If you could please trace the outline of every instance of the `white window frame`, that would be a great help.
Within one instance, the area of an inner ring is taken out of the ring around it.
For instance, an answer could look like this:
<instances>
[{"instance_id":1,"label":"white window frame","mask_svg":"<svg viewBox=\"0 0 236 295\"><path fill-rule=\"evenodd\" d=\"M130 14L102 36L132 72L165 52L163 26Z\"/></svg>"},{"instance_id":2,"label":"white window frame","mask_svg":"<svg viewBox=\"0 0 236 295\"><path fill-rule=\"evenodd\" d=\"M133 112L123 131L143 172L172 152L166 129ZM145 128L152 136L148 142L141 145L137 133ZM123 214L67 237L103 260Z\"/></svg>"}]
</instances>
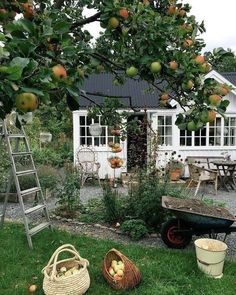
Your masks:
<instances>
[{"instance_id":1,"label":"white window frame","mask_svg":"<svg viewBox=\"0 0 236 295\"><path fill-rule=\"evenodd\" d=\"M210 130L211 128L209 123L206 124L206 145L195 145L195 131L192 132L191 137L191 145L186 145L188 144L182 145L180 143L181 138L185 138L185 143L187 143L187 134L186 132L185 136L179 136L179 144L180 148L191 147L195 147L199 148L200 147L204 148L205 147L210 148L208 147L214 148L225 147L235 147L236 139L236 132L235 130L235 135L234 144L229 145L225 145L224 143L225 137L224 131L226 126L225 125L225 121L223 117L221 117L217 116L216 118L221 120L220 129L220 134L218 137L220 137L220 144L218 145L210 145ZM227 118L235 118L236 121L236 114L227 114ZM235 125L235 129L236 131L236 127ZM216 138L218 136L214 137ZM216 119L215 122L216 124Z\"/></svg>"}]
</instances>

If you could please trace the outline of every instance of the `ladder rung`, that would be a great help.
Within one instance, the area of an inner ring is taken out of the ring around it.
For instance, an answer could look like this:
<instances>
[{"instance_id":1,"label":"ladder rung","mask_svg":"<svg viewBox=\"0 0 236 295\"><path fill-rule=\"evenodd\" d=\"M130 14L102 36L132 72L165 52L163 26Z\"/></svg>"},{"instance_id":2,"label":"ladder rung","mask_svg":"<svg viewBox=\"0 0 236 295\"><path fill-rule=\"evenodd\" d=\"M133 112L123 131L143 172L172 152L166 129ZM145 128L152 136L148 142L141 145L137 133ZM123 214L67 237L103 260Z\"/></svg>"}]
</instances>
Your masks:
<instances>
[{"instance_id":1,"label":"ladder rung","mask_svg":"<svg viewBox=\"0 0 236 295\"><path fill-rule=\"evenodd\" d=\"M28 214L30 214L37 211L44 209L46 206L44 204L40 204L38 205L37 205L33 207L26 210L25 211L26 216Z\"/></svg>"},{"instance_id":2,"label":"ladder rung","mask_svg":"<svg viewBox=\"0 0 236 295\"><path fill-rule=\"evenodd\" d=\"M40 191L40 188L39 187L35 187L33 188L32 188L21 191L21 195L23 196L26 195Z\"/></svg>"},{"instance_id":3,"label":"ladder rung","mask_svg":"<svg viewBox=\"0 0 236 295\"><path fill-rule=\"evenodd\" d=\"M11 138L25 138L25 135L23 134L8 134L8 137Z\"/></svg>"},{"instance_id":4,"label":"ladder rung","mask_svg":"<svg viewBox=\"0 0 236 295\"><path fill-rule=\"evenodd\" d=\"M29 151L30 152L12 152L12 156L20 156L23 155L21 156L26 155L30 155L33 153Z\"/></svg>"},{"instance_id":5,"label":"ladder rung","mask_svg":"<svg viewBox=\"0 0 236 295\"><path fill-rule=\"evenodd\" d=\"M29 235L32 236L45 228L50 226L51 225L50 222L45 222L43 223L42 223L29 230Z\"/></svg>"},{"instance_id":6,"label":"ladder rung","mask_svg":"<svg viewBox=\"0 0 236 295\"><path fill-rule=\"evenodd\" d=\"M36 173L36 170L24 170L26 171L22 171L16 172L17 177L18 176L23 176L31 174Z\"/></svg>"}]
</instances>

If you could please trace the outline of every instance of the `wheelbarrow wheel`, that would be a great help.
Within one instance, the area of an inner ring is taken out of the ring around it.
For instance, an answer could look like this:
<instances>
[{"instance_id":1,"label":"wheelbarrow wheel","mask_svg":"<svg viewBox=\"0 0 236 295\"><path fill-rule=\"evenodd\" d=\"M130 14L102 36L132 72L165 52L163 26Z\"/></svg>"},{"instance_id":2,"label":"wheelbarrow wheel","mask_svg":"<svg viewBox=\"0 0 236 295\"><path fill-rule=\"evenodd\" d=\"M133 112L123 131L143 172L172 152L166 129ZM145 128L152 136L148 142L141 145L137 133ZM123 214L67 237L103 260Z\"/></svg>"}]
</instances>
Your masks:
<instances>
[{"instance_id":1,"label":"wheelbarrow wheel","mask_svg":"<svg viewBox=\"0 0 236 295\"><path fill-rule=\"evenodd\" d=\"M185 248L190 242L192 238L192 234L190 233L175 233L174 231L179 229L188 229L189 227L181 220L174 218L173 218L164 223L161 228L161 237L163 241L168 247L178 249Z\"/></svg>"}]
</instances>

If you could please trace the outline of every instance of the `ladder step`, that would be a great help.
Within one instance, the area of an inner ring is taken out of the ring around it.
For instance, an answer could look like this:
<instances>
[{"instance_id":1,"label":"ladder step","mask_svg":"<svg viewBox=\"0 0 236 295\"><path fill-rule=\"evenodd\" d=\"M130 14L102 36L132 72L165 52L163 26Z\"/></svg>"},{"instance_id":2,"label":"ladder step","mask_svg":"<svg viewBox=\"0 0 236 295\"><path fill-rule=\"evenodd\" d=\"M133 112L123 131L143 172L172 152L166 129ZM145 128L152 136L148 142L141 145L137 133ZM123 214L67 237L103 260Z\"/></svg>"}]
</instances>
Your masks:
<instances>
[{"instance_id":1,"label":"ladder step","mask_svg":"<svg viewBox=\"0 0 236 295\"><path fill-rule=\"evenodd\" d=\"M28 195L32 193L34 193L40 191L40 188L39 187L36 187L32 188L21 191L21 196Z\"/></svg>"},{"instance_id":2,"label":"ladder step","mask_svg":"<svg viewBox=\"0 0 236 295\"><path fill-rule=\"evenodd\" d=\"M45 209L46 206L44 204L41 204L37 205L33 207L26 210L25 211L26 216L27 214L31 214L32 213L40 210Z\"/></svg>"},{"instance_id":3,"label":"ladder step","mask_svg":"<svg viewBox=\"0 0 236 295\"><path fill-rule=\"evenodd\" d=\"M25 138L25 135L23 134L8 134L8 137L11 138Z\"/></svg>"},{"instance_id":4,"label":"ladder step","mask_svg":"<svg viewBox=\"0 0 236 295\"><path fill-rule=\"evenodd\" d=\"M44 229L45 228L50 226L51 225L50 222L45 222L43 223L42 223L29 230L29 235L32 236L37 233Z\"/></svg>"},{"instance_id":5,"label":"ladder step","mask_svg":"<svg viewBox=\"0 0 236 295\"><path fill-rule=\"evenodd\" d=\"M21 156L26 155L30 155L33 153L29 151L30 152L12 152L12 156L20 156L23 155Z\"/></svg>"},{"instance_id":6,"label":"ladder step","mask_svg":"<svg viewBox=\"0 0 236 295\"><path fill-rule=\"evenodd\" d=\"M24 170L26 171L22 171L16 172L17 177L18 176L23 176L31 174L36 173L36 170Z\"/></svg>"}]
</instances>

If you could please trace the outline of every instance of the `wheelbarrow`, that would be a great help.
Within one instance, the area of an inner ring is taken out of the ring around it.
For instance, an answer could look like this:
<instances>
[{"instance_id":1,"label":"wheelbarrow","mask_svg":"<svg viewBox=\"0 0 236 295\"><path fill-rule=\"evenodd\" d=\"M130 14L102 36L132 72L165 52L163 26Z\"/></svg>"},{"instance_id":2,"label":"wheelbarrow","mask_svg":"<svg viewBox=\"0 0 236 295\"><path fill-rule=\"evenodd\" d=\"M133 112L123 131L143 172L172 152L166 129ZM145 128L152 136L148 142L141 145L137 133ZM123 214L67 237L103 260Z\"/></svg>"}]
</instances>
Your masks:
<instances>
[{"instance_id":1,"label":"wheelbarrow","mask_svg":"<svg viewBox=\"0 0 236 295\"><path fill-rule=\"evenodd\" d=\"M180 201L181 199L168 196L162 196L162 207L170 211L175 217L170 219L162 225L161 230L161 237L163 241L168 247L177 249L184 248L191 242L193 234L197 236L208 234L212 238L217 238L217 234L221 233L225 233L224 241L228 235L233 232L236 232L236 226L231 226L236 220L234 216L227 210L223 208L214 207L217 214L209 214L205 209L210 207L200 200L194 199L188 199L187 205L183 205ZM200 205L203 212L204 213L195 211L196 204ZM178 206L178 202L181 204Z\"/></svg>"}]
</instances>

